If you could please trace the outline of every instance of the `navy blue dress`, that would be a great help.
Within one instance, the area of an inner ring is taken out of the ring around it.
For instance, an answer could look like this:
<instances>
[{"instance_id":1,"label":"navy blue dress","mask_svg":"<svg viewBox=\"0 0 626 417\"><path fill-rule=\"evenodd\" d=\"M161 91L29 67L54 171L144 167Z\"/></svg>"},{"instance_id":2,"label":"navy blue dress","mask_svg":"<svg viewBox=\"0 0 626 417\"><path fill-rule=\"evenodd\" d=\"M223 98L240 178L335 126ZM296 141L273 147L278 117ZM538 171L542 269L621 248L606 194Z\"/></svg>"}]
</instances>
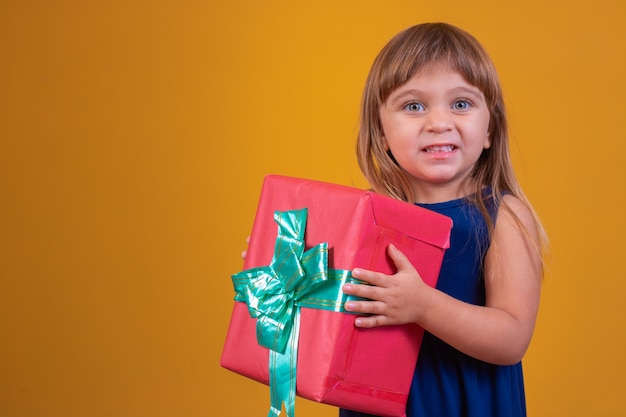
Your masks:
<instances>
[{"instance_id":1,"label":"navy blue dress","mask_svg":"<svg viewBox=\"0 0 626 417\"><path fill-rule=\"evenodd\" d=\"M525 397L521 362L510 366L493 365L467 356L426 331L422 344L407 404L407 417L526 417ZM452 218L453 224L449 248L445 254L437 285L438 289L462 301L477 305L485 305L485 287L482 269L484 256L490 242L487 226L479 210L464 198L442 203L419 205ZM340 409L340 417L367 417L367 414ZM494 220L497 212L494 202L490 200L488 206Z\"/></svg>"}]
</instances>

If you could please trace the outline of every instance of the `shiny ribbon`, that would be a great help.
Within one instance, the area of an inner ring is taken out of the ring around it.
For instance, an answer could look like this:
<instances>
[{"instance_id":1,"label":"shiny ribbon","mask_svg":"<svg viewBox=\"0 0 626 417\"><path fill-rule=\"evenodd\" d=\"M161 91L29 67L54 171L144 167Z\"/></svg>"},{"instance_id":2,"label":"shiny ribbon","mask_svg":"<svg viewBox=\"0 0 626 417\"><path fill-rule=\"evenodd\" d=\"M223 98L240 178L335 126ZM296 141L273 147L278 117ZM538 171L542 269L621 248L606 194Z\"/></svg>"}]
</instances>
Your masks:
<instances>
[{"instance_id":1,"label":"shiny ribbon","mask_svg":"<svg viewBox=\"0 0 626 417\"><path fill-rule=\"evenodd\" d=\"M307 208L299 210L274 212L274 220L279 225L274 254L269 266L252 268L233 275L232 278L236 293L235 301L246 302L251 317L257 318L256 330L258 343L269 349L269 379L271 403L268 417L276 417L280 415L283 402L288 417L294 417L296 389L296 370L300 320L300 306L342 312L346 312L343 306L348 298L355 298L343 294L341 287L348 282L360 283L361 281L354 279L348 270L328 269L328 243L321 243L310 249L305 251L304 234L306 226Z\"/></svg>"}]
</instances>

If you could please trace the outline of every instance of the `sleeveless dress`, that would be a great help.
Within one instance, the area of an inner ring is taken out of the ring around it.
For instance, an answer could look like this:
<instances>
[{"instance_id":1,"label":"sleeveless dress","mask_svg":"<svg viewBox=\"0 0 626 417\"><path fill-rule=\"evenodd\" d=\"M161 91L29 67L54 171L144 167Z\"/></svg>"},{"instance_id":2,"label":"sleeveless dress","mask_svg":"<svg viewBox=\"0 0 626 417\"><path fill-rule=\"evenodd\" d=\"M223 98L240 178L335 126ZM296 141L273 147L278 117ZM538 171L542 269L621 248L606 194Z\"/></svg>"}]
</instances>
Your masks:
<instances>
[{"instance_id":1,"label":"sleeveless dress","mask_svg":"<svg viewBox=\"0 0 626 417\"><path fill-rule=\"evenodd\" d=\"M526 417L525 397L521 362L510 366L493 365L467 356L431 334L425 332L407 404L407 417ZM490 242L487 226L479 210L465 198L441 203L418 205L452 218L453 222L449 248L445 253L437 285L438 289L462 301L477 305L485 305L485 289L482 268L482 261ZM368 417L368 414L341 409L339 417ZM494 220L498 209L491 198L487 203L491 215Z\"/></svg>"}]
</instances>

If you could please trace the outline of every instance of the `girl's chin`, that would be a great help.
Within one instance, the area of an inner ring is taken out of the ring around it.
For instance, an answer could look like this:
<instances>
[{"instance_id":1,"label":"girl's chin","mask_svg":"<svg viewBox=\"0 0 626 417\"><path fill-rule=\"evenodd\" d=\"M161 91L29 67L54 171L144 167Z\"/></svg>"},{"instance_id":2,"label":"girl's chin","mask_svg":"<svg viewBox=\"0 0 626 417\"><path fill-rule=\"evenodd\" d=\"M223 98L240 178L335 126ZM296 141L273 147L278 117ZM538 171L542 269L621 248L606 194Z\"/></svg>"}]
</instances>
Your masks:
<instances>
[{"instance_id":1,"label":"girl's chin","mask_svg":"<svg viewBox=\"0 0 626 417\"><path fill-rule=\"evenodd\" d=\"M466 177L460 177L453 175L444 175L440 173L439 175L420 176L419 178L413 177L411 181L413 185L413 188L419 195L421 190L428 193L434 192L444 194L451 196L465 196L468 189L471 189L470 181L466 181Z\"/></svg>"},{"instance_id":2,"label":"girl's chin","mask_svg":"<svg viewBox=\"0 0 626 417\"><path fill-rule=\"evenodd\" d=\"M433 173L429 173L421 175L418 177L414 177L414 183L420 183L427 186L429 185L438 186L445 186L457 184L461 181L460 180L456 173L444 172L437 172Z\"/></svg>"}]
</instances>

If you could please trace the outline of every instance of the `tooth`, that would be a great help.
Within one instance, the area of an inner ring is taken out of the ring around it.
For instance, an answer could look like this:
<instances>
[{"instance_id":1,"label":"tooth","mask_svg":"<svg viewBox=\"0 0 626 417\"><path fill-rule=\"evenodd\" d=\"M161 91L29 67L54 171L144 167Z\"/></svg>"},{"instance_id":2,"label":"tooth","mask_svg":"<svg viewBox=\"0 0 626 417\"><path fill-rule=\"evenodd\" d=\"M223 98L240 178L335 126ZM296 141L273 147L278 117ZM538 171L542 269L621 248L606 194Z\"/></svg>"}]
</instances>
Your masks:
<instances>
[{"instance_id":1,"label":"tooth","mask_svg":"<svg viewBox=\"0 0 626 417\"><path fill-rule=\"evenodd\" d=\"M453 150L453 146L451 145L435 145L437 146L432 146L428 148L427 147L427 152L450 152Z\"/></svg>"}]
</instances>

